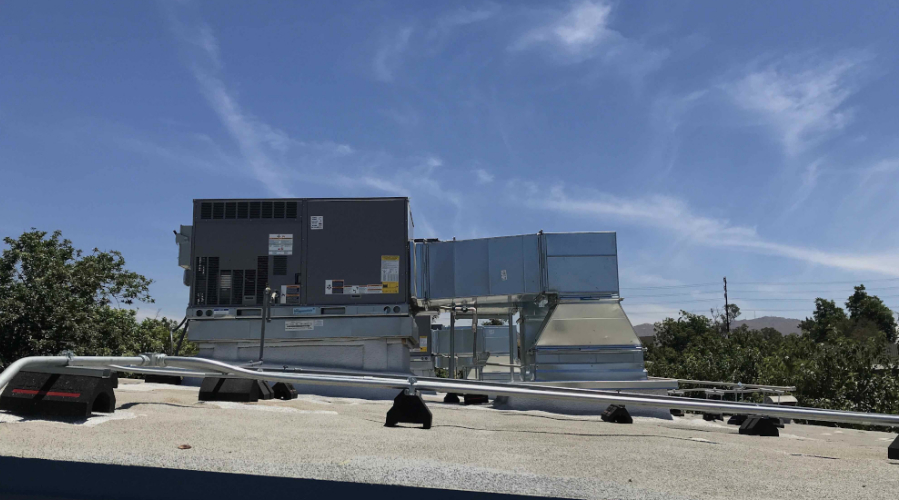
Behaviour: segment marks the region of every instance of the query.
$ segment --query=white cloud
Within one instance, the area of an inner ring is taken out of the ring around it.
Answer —
[[[792,56],[775,61],[760,69],[756,64],[733,82],[723,85],[738,105],[748,110],[759,113],[776,129],[788,154],[793,155],[800,153],[829,135],[843,130],[853,120],[853,110],[846,106],[846,102],[858,89],[858,75],[869,58],[866,54],[855,54],[824,60],[818,57],[806,57]]]
[[[485,6],[477,9],[469,9],[464,7],[455,11],[441,15],[436,22],[436,27],[433,34],[444,33],[456,27],[465,26],[485,21],[494,17],[499,12],[500,8],[497,4],[489,4]]]
[[[495,176],[489,172],[483,169],[475,169],[474,172],[476,176],[478,184],[488,184],[494,181]]]
[[[409,41],[413,31],[412,27],[404,27],[399,30],[392,36],[382,42],[375,55],[373,62],[373,67],[376,79],[385,82],[389,82],[393,81],[395,72],[401,64],[403,55],[409,45]]]
[[[548,191],[535,185],[523,185],[535,196],[523,196],[532,207],[552,210],[573,215],[613,218],[644,225],[666,231],[678,238],[703,246],[731,248],[762,254],[786,257],[809,263],[850,271],[868,271],[893,276],[899,276],[899,252],[888,252],[881,254],[841,254],[804,247],[773,242],[762,238],[753,227],[734,225],[730,221],[696,214],[687,204],[680,200],[665,196],[651,196],[634,199],[623,198],[599,192],[585,192],[575,197],[569,196],[564,187],[556,186]]]
[[[610,5],[603,3],[583,2],[572,6],[572,9],[551,23],[534,29],[528,32],[514,44],[512,48],[523,49],[537,44],[546,43],[555,44],[569,51],[576,53],[591,49],[605,39],[609,38],[614,32],[607,28],[608,19],[612,9]]]
[[[555,60],[565,63],[578,63],[595,58],[608,65],[616,67],[623,73],[639,78],[657,69],[668,54],[668,50],[653,50],[609,27],[612,5],[603,1],[594,2],[585,1],[573,4],[567,12],[551,14],[552,22],[542,23],[528,31],[509,46],[511,51],[521,51],[534,48],[546,48]],[[541,20],[547,16],[541,13]]]

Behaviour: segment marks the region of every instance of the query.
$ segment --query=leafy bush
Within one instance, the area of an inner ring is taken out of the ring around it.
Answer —
[[[164,352],[169,344],[169,331],[177,324],[167,318],[138,321],[134,310],[121,307],[139,302],[153,303],[148,291],[152,280],[126,269],[124,257],[117,251],[103,252],[95,248],[89,255],[78,250],[57,231],[49,235],[45,232],[32,229],[16,239],[4,238],[7,247],[0,258],[0,367],[26,356],[53,355],[69,350],[78,355],[132,355],[143,352]],[[196,352],[196,346],[186,345],[183,351],[188,353]]]
[[[784,337],[774,329],[751,330],[744,325],[728,333],[723,326],[723,314],[709,317],[682,312],[677,319],[668,318],[655,324],[655,341],[647,347],[647,367],[650,375],[695,380],[738,382],[753,384],[796,386],[795,394],[800,405],[843,410],[899,414],[899,383],[896,360],[889,358],[884,346],[896,338],[896,321],[877,297],[867,295],[861,285],[847,302],[848,315],[831,301],[817,299],[815,315],[800,323],[803,334]],[[732,305],[731,320],[739,316],[739,309]]]

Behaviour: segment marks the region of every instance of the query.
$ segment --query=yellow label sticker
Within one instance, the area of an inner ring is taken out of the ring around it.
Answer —
[[[398,294],[399,275],[400,267],[400,256],[396,255],[381,255],[381,270],[382,294]]]

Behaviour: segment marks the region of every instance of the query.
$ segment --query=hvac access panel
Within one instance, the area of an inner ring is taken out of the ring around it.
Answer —
[[[195,306],[261,306],[264,289],[268,284],[274,291],[285,292],[286,304],[303,304],[304,266],[303,251],[304,201],[294,199],[276,200],[195,200],[191,268],[193,274],[190,305]]]
[[[383,198],[385,199],[329,200],[307,200],[305,206],[306,280],[304,284],[308,305],[348,304],[400,304],[408,301],[407,277],[408,257],[407,242],[408,200],[404,198]]]

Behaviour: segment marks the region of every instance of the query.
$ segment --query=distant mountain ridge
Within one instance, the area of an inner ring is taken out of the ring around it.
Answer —
[[[803,320],[789,318],[769,316],[765,316],[760,318],[745,320],[737,320],[732,323],[732,328],[746,324],[750,329],[759,330],[766,327],[777,329],[783,335],[800,334],[799,323]],[[639,337],[650,337],[655,335],[653,324],[645,323],[639,325],[635,325],[634,328]]]

